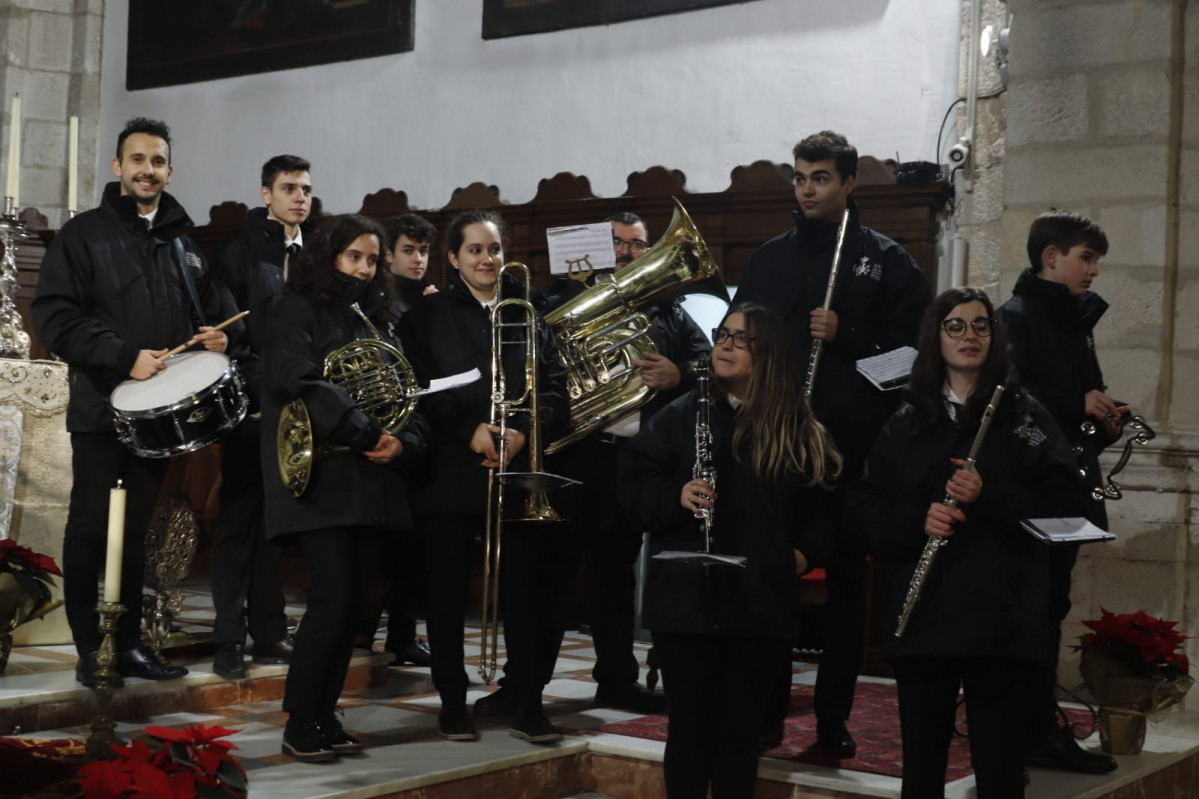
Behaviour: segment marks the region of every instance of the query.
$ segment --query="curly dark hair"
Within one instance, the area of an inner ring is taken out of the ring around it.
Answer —
[[[933,424],[941,416],[945,378],[945,366],[941,346],[941,323],[949,312],[958,305],[975,301],[983,303],[987,314],[993,321],[988,356],[980,371],[978,380],[963,409],[962,423],[977,421],[981,416],[996,386],[1009,380],[1009,367],[1006,328],[996,318],[993,303],[983,290],[967,287],[959,287],[942,292],[928,307],[922,321],[918,345],[918,353],[913,366],[906,398],[913,410],[915,427],[920,428]]]
[[[385,233],[375,220],[356,214],[346,214],[332,217],[324,221],[312,237],[311,241],[301,251],[295,263],[290,265],[287,283],[288,289],[322,300],[332,300],[338,293],[338,272],[336,268],[336,257],[349,247],[360,235],[373,235],[379,243],[381,257]],[[377,268],[373,281],[385,291],[386,300],[382,309],[376,312],[376,318],[385,318],[392,299],[392,281],[386,268]]]
[[[414,213],[408,213],[388,218],[383,224],[387,237],[385,244],[387,250],[394,250],[401,234],[406,236],[412,241],[418,244],[434,244],[436,237],[436,228],[432,222]]]
[[[793,147],[793,158],[813,162],[829,159],[834,159],[836,169],[843,182],[847,178],[856,176],[858,163],[858,151],[843,135],[829,130],[807,136]]]
[[[170,127],[164,122],[143,117],[136,117],[127,121],[124,127],[118,136],[116,148],[116,157],[118,161],[122,160],[124,143],[129,136],[135,133],[142,133],[162,139],[168,146],[168,165],[171,157]]]

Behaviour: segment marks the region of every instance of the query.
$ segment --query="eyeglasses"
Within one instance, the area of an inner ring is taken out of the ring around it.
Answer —
[[[723,327],[719,327],[712,330],[712,337],[714,344],[718,346],[722,344],[727,340],[731,339],[734,347],[741,349],[748,349],[755,336],[751,335],[745,331],[738,331],[734,333]]]
[[[968,325],[974,332],[978,337],[990,337],[996,323],[995,319],[984,317],[980,317],[969,323],[957,317],[941,321],[940,326],[950,338],[961,338],[965,335]]]
[[[627,248],[631,254],[639,255],[645,251],[648,247],[648,242],[641,240],[635,240],[627,241],[613,237],[613,246],[616,251]]]

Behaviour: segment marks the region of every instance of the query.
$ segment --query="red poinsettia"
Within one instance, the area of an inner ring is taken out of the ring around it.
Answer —
[[[1094,651],[1127,666],[1134,671],[1150,676],[1165,678],[1185,676],[1189,673],[1189,660],[1183,649],[1187,637],[1177,630],[1178,623],[1155,618],[1142,611],[1124,614],[1114,614],[1102,608],[1102,617],[1098,620],[1089,620],[1081,622],[1093,631],[1082,636],[1076,649]]]
[[[53,559],[18,544],[13,539],[0,539],[0,571],[13,571],[14,567],[49,583],[48,575],[62,576],[61,572]]]
[[[150,725],[129,746],[113,747],[116,759],[80,766],[81,783],[88,799],[148,799],[162,797],[181,799],[241,799],[248,795],[248,783],[244,769],[229,753],[236,745],[221,739],[239,731],[201,725],[186,725],[182,730]]]

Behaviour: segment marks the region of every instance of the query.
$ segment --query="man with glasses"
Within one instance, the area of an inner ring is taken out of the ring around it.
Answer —
[[[576,443],[553,458],[548,470],[578,478],[583,484],[556,491],[552,498],[555,508],[574,523],[580,532],[586,577],[588,614],[596,655],[593,676],[597,684],[595,704],[643,713],[664,712],[665,697],[638,684],[639,667],[633,652],[635,597],[635,564],[641,545],[641,534],[630,525],[616,501],[617,460],[623,446],[647,419],[694,384],[691,363],[706,357],[710,347],[706,337],[677,300],[670,299],[645,309],[651,323],[649,336],[659,350],[634,363],[641,368],[642,380],[658,394],[643,408]],[[648,249],[648,230],[643,220],[631,212],[611,215],[617,272],[630,264]],[[584,283],[563,278],[535,303],[546,313],[586,290]],[[503,690],[475,703],[475,713],[498,715],[506,712]]]
[[[813,414],[824,423],[845,461],[839,485],[844,487],[857,478],[874,439],[899,402],[899,391],[881,392],[856,370],[857,360],[916,343],[922,314],[931,297],[930,287],[911,256],[895,241],[861,224],[859,210],[852,197],[857,171],[858,152],[842,135],[826,130],[803,139],[794,148],[795,227],[762,245],[753,256],[733,302],[754,301],[777,311],[790,326],[798,354],[806,368],[813,343],[824,342],[812,393]],[[840,546],[826,565],[828,596],[825,612],[823,647],[815,693],[818,745],[837,757],[853,757],[857,745],[846,727],[864,647],[866,568],[864,544],[851,529],[842,529],[838,538]],[[780,738],[791,684],[789,663],[780,667],[778,713],[765,727],[762,745],[774,744]],[[848,207],[849,215],[831,307],[823,308],[840,220]]]
[[[1078,213],[1055,211],[1041,214],[1031,225],[1027,241],[1029,264],[1017,280],[1012,297],[996,310],[1008,329],[1010,359],[1024,387],[1046,407],[1068,439],[1079,439],[1079,460],[1091,487],[1102,483],[1098,454],[1104,447],[1120,438],[1122,409],[1108,395],[1095,350],[1093,330],[1109,305],[1089,288],[1099,272],[1098,261],[1108,250],[1108,238],[1099,225]],[[1108,773],[1118,766],[1109,755],[1083,751],[1068,729],[1059,727],[1055,691],[1060,650],[1060,626],[1070,609],[1071,574],[1077,555],[1078,545],[1055,546],[1050,551],[1050,608],[1052,633],[1045,668],[1031,698],[1030,718],[1034,726],[1029,735],[1027,765],[1096,774]],[[1104,502],[1090,502],[1088,517],[1093,524],[1108,529]],[[1089,420],[1097,427],[1094,435],[1080,436],[1080,427]]]

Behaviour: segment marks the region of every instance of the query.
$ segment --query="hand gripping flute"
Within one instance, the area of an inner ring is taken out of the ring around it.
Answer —
[[[838,274],[841,251],[849,219],[849,210],[847,207],[843,213],[836,237],[835,247],[822,309],[826,310],[830,308]],[[823,340],[813,337],[811,344],[807,369],[804,382],[804,395],[806,399],[810,399],[812,394],[815,376],[822,350]]]
[[[902,636],[910,619],[912,612],[920,597],[924,583],[934,563],[938,550],[947,543],[949,539],[929,536],[910,581],[899,618],[895,634],[896,639]],[[1004,391],[1004,385],[998,385],[984,412],[963,469],[972,472],[980,448]],[[950,508],[957,507],[957,501],[947,495],[941,503]]]

